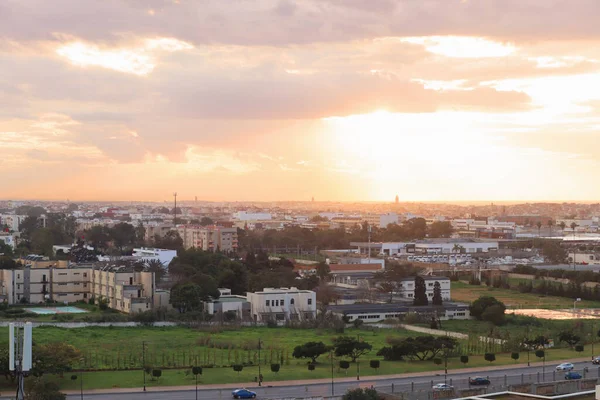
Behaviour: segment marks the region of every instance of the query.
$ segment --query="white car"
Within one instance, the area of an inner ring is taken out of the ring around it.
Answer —
[[[432,388],[433,391],[449,391],[454,390],[454,387],[445,383],[437,383],[439,384],[435,384]]]
[[[557,371],[570,371],[574,369],[574,365],[571,363],[563,363],[559,365],[556,368]]]

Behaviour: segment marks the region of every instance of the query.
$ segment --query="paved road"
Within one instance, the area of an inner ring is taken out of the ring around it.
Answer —
[[[481,376],[489,377],[491,383],[489,390],[499,389],[507,384],[530,383],[541,381],[551,381],[564,379],[564,373],[555,371],[556,363],[547,363],[545,368],[541,366],[523,367],[510,367],[481,373]],[[443,370],[441,375],[435,374],[427,376],[386,379],[370,379],[365,377],[358,381],[334,383],[334,394],[340,395],[350,388],[373,386],[382,390],[391,392],[393,387],[393,392],[426,391],[430,390],[432,384],[444,382]],[[247,387],[258,394],[258,399],[273,399],[318,396],[330,396],[332,392],[331,383],[318,383],[318,384],[264,387]],[[114,400],[118,399],[145,400],[196,400],[196,394],[194,390],[179,391],[96,394],[84,394],[84,399],[97,400]],[[199,389],[197,398],[204,400],[231,399],[231,389]],[[447,382],[451,384],[457,389],[463,389],[468,387],[468,377],[476,375],[472,373],[450,372],[447,377]],[[583,373],[583,368],[588,367],[586,377],[600,378],[600,368],[588,362],[575,362],[575,370]],[[67,399],[72,400],[81,399],[80,395],[68,395]],[[545,379],[542,375],[545,370]]]

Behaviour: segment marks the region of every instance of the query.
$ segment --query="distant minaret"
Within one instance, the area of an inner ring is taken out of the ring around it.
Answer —
[[[312,202],[316,201],[314,199],[314,195],[311,200]]]
[[[195,201],[197,204],[197,196],[195,196]]]
[[[395,198],[395,203],[398,204],[399,204],[399,197],[397,194]]]

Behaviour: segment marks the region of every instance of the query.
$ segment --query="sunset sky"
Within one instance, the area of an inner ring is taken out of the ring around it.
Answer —
[[[401,200],[600,200],[600,0],[0,0],[0,199],[165,200],[176,190],[180,199],[237,200],[392,200],[397,193]]]

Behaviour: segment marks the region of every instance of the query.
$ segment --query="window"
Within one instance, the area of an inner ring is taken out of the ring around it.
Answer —
[[[429,287],[433,287],[433,283],[429,283],[428,286]]]
[[[266,306],[269,307],[270,305],[270,300],[266,300]]]
[[[290,305],[294,305],[294,299],[292,299],[294,298],[290,299]]]
[[[85,298],[87,298],[87,293],[84,293],[83,296]]]
[[[87,277],[87,273],[83,273],[83,277]]]
[[[20,274],[17,274],[17,279],[20,279]]]
[[[312,299],[309,298],[308,301],[308,305],[312,305]]]
[[[275,304],[275,306],[279,306],[279,301],[278,300],[274,300]]]
[[[20,289],[20,284],[17,284],[17,289]]]
[[[284,306],[284,300],[282,300],[284,299],[280,300],[280,305],[283,306]]]
[[[58,273],[59,276],[65,276],[68,274],[66,273]]]

